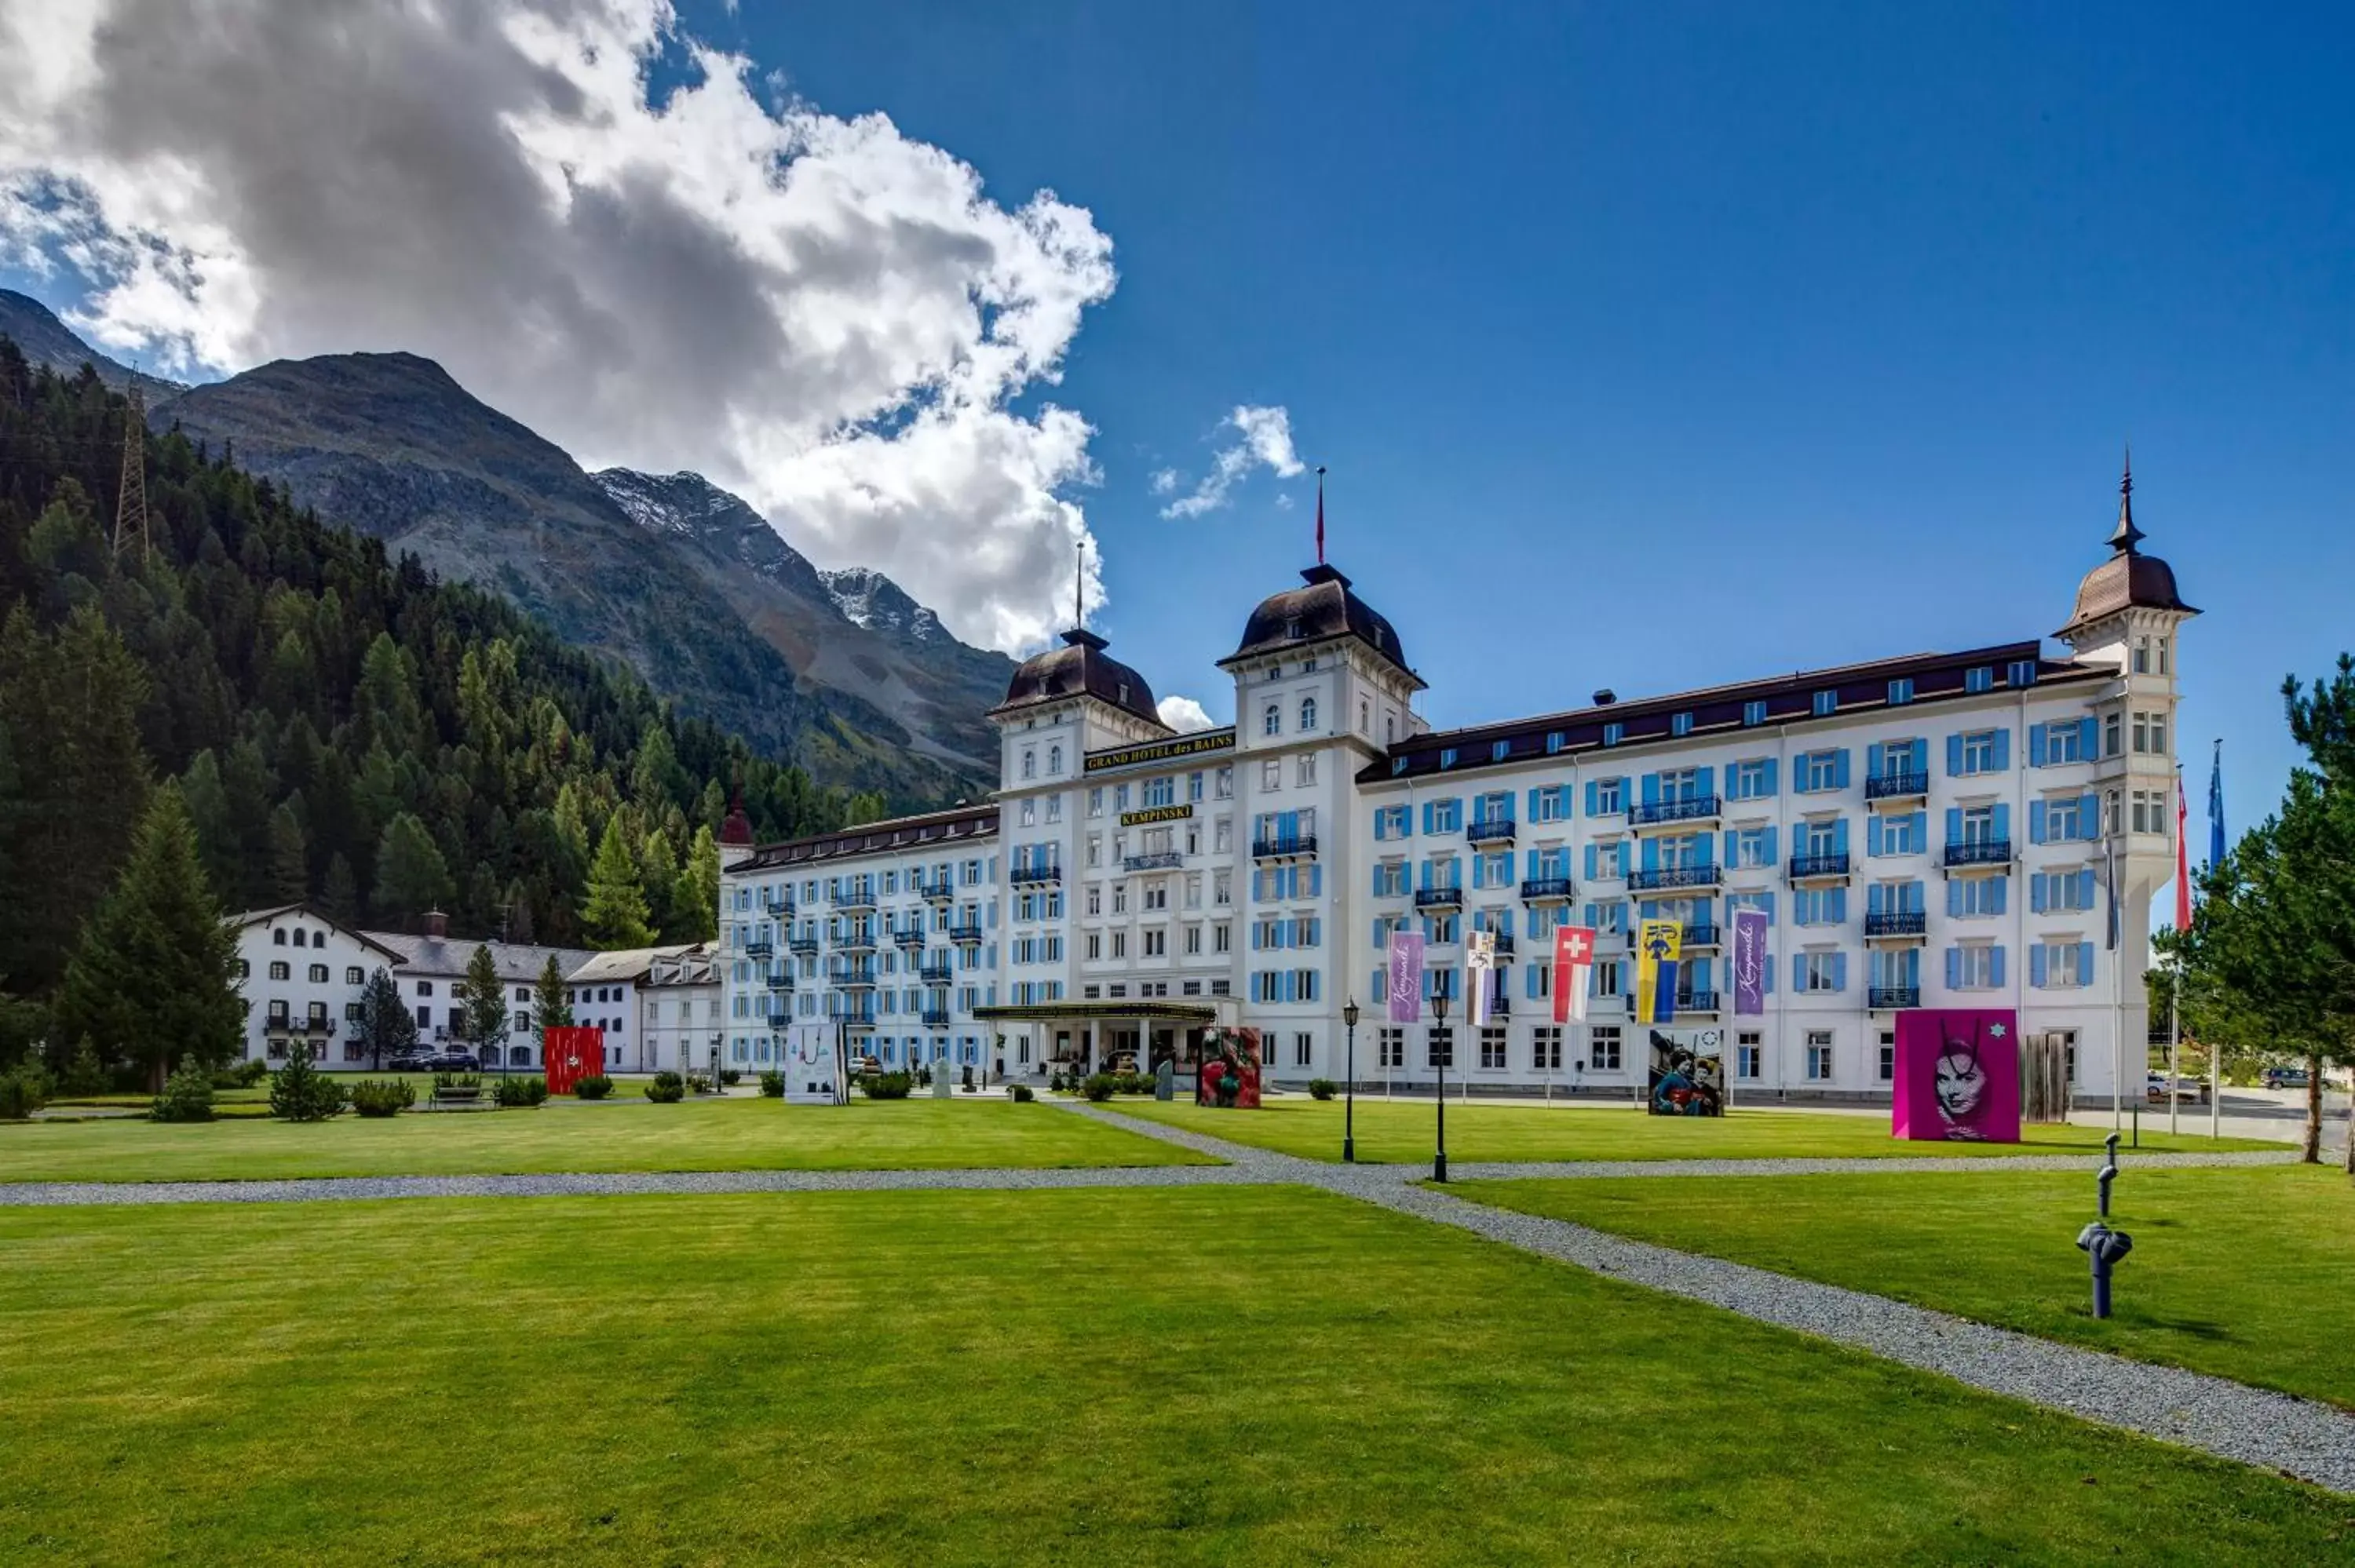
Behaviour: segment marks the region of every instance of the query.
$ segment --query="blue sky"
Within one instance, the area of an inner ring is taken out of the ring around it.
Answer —
[[[2354,25],[2342,10],[2147,5],[1491,6],[761,4],[683,0],[682,22],[834,116],[875,111],[975,167],[1007,207],[1050,186],[1111,236],[1120,283],[1071,340],[1060,384],[1024,393],[1083,413],[1101,483],[1073,491],[1104,550],[1104,632],[1156,685],[1229,714],[1215,670],[1252,603],[1311,561],[1311,481],[1255,471],[1204,516],[1167,519],[1151,474],[1203,472],[1237,404],[1284,407],[1302,461],[1329,465],[1332,556],[1401,630],[1441,726],[1553,709],[1606,684],[1630,695],[1900,652],[2012,640],[2060,626],[2114,519],[2121,444],[2134,442],[2138,520],[2204,615],[2183,640],[2183,747],[2202,797],[2210,737],[2224,739],[2234,826],[2270,803],[2292,758],[2275,688],[2353,643],[2340,590],[2355,556],[2339,504],[2355,296],[2355,116],[2345,90]],[[9,280],[70,305],[69,278]]]

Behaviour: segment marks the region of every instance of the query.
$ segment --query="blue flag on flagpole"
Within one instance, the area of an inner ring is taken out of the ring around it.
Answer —
[[[2227,852],[2221,777],[2221,738],[2214,743],[2211,787],[2209,793],[2210,841],[2209,863],[2211,869],[2224,858]]]

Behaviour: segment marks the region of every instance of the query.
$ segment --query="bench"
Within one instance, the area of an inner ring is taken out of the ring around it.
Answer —
[[[429,1110],[459,1109],[479,1109],[493,1102],[485,1102],[481,1086],[437,1086],[431,1091],[424,1107]]]

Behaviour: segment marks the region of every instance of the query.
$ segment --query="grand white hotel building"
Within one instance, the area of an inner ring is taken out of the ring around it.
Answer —
[[[1160,724],[1147,682],[1084,630],[1021,665],[992,716],[1003,737],[1001,785],[993,802],[756,848],[733,821],[720,895],[728,1057],[748,1070],[777,1062],[790,1025],[825,1022],[884,1065],[943,1063],[981,1081],[1174,1055],[1184,1070],[1210,1023],[1256,1026],[1277,1082],[1345,1075],[1345,1002],[1362,1005],[1354,1054],[1361,1086],[1427,1086],[1440,1062],[1475,1090],[1631,1093],[1645,1082],[1644,1030],[1630,1021],[1635,922],[1657,915],[1685,924],[1676,1027],[1721,1027],[1732,1096],[1867,1097],[1888,1090],[1896,1012],[1916,1006],[2018,1008],[2023,1033],[2060,1036],[2080,1095],[2107,1097],[2116,1041],[2133,1088],[2142,1074],[2148,900],[2174,870],[2176,673],[2187,607],[2165,562],[2144,553],[2125,498],[2108,556],[2083,577],[2053,658],[2037,639],[1748,681],[1436,733],[1414,714],[1419,679],[1394,629],[1327,566],[1255,607],[1223,669],[1234,683],[1236,726],[1179,736]],[[1460,993],[1464,932],[1497,936],[1503,1002],[1490,1028],[1466,1033],[1459,995],[1447,1027],[1386,1023],[1380,971],[1390,931],[1404,924],[1426,933],[1432,986]],[[1730,910],[1766,911],[1773,963],[1764,1014],[1735,1016],[1723,959]],[[1588,1021],[1557,1027],[1548,991],[1550,932],[1566,921],[1600,931]],[[2106,879],[2114,853],[2121,895],[2118,946],[2109,947]]]

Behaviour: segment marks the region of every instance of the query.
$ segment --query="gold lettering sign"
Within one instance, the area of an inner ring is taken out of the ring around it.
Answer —
[[[1134,747],[1091,756],[1084,759],[1083,772],[1092,773],[1110,768],[1233,750],[1236,735],[1231,729]]]
[[[1128,827],[1188,819],[1194,815],[1194,808],[1190,803],[1135,810],[1123,813],[1119,820],[1122,827]]]

